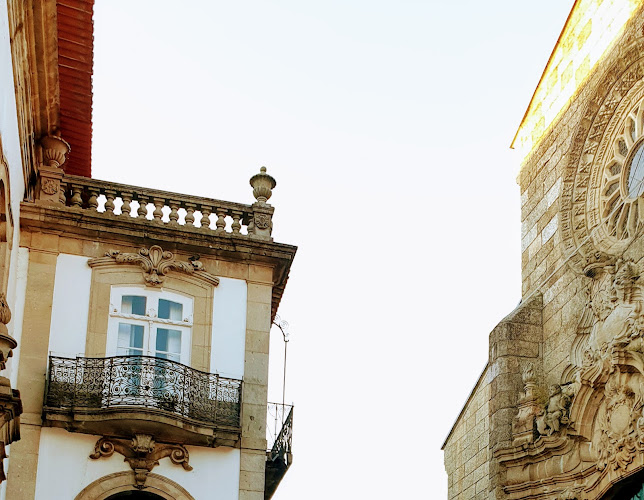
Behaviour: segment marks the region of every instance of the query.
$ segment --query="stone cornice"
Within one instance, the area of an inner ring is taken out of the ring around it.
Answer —
[[[246,235],[223,232],[205,231],[197,227],[160,225],[150,224],[146,219],[126,218],[120,216],[75,209],[61,205],[40,205],[28,202],[22,202],[20,223],[22,231],[44,231],[78,239],[116,245],[123,244],[136,247],[148,247],[154,244],[162,246],[164,250],[209,256],[229,262],[256,263],[273,267],[273,288],[272,315],[276,313],[288,276],[291,264],[297,250],[296,246],[278,243],[265,239],[250,238]]]

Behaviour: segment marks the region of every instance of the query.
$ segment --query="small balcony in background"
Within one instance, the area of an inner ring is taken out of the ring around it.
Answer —
[[[276,490],[291,464],[292,458],[293,406],[289,405],[274,403],[268,403],[267,428],[267,439],[268,445],[265,476],[265,491],[264,496],[265,500],[271,499]]]
[[[227,378],[193,369],[174,361],[148,356],[121,356],[101,358],[67,358],[50,356],[43,416],[46,426],[66,428],[68,431],[129,438],[136,433],[153,435],[158,440],[198,446],[237,446],[240,438],[241,380]]]

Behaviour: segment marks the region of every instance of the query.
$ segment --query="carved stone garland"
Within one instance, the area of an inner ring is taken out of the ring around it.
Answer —
[[[148,249],[142,247],[138,253],[125,253],[115,250],[111,250],[106,253],[106,257],[91,259],[88,263],[89,267],[94,267],[113,263],[126,264],[138,264],[143,270],[143,276],[148,286],[161,286],[165,279],[167,272],[172,270],[181,272],[195,276],[215,286],[219,285],[219,279],[203,270],[203,263],[199,262],[198,257],[189,259],[189,262],[182,262],[177,260],[172,252],[163,250],[160,246],[154,245]]]
[[[105,437],[100,438],[95,445],[94,451],[88,458],[95,459],[112,456],[115,451],[124,456],[126,461],[134,471],[135,487],[142,490],[145,486],[147,476],[162,458],[169,457],[174,464],[180,465],[187,471],[194,469],[189,464],[189,454],[184,445],[156,443],[151,435],[135,434],[131,440]]]

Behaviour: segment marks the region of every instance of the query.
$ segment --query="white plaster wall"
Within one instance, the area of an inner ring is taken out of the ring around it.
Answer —
[[[231,378],[242,378],[244,373],[245,341],[246,327],[247,287],[246,281],[227,278],[220,278],[220,284],[215,288],[213,314],[212,343],[211,352],[210,371]]]
[[[116,453],[111,457],[94,460],[89,457],[99,436],[70,433],[61,429],[43,428],[41,434],[35,496],[35,500],[44,500],[59,499],[73,500],[80,491],[94,481],[108,474],[131,470],[120,454]],[[220,447],[215,449],[199,447],[187,447],[193,471],[185,471],[181,466],[173,464],[169,458],[162,459],[159,465],[153,469],[153,473],[164,476],[181,485],[197,500],[238,500],[240,453],[238,449]]]
[[[57,261],[53,295],[52,312],[49,345],[49,352],[55,355],[70,357],[83,356],[85,350],[90,297],[91,275],[92,271],[87,263],[90,258],[65,254],[58,254]]]

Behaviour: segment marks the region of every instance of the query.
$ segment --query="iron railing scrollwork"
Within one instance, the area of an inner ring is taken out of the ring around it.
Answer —
[[[210,425],[240,427],[241,380],[227,378],[193,369],[175,361],[149,356],[121,356],[101,358],[66,358],[50,356],[45,406],[52,409],[85,410],[112,409],[122,407],[140,407],[163,410]]]
[[[278,459],[282,461],[286,467],[290,466],[292,454],[293,416],[293,406],[273,403],[268,403],[268,420],[267,424],[268,436],[268,456],[269,460],[274,461]],[[272,424],[273,430],[270,429]]]

